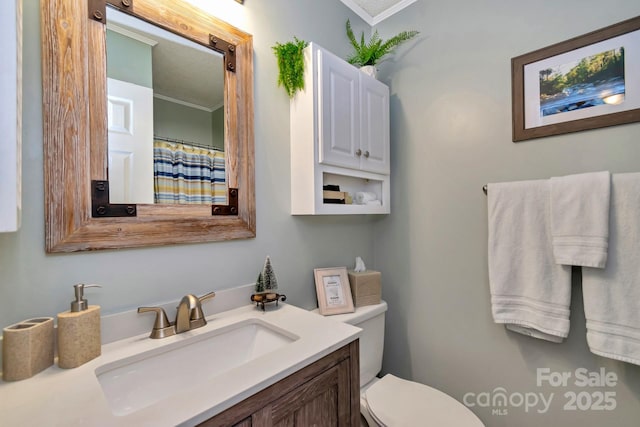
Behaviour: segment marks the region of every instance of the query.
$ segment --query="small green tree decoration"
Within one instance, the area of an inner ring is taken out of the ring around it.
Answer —
[[[281,43],[277,42],[272,48],[276,56],[279,70],[278,82],[278,86],[283,86],[290,98],[293,98],[296,92],[304,89],[304,61],[303,50],[309,43],[294,36],[294,42]]]
[[[267,255],[262,272],[259,273],[255,286],[255,293],[251,295],[251,301],[256,303],[256,307],[261,307],[264,312],[265,310],[266,304],[273,303],[277,306],[279,301],[286,301],[286,295],[277,293],[278,285],[276,276],[271,263],[270,257]]]
[[[265,292],[265,285],[263,277],[262,272],[260,272],[255,284],[255,292],[257,293],[261,293]]]
[[[401,32],[395,36],[385,41],[380,38],[377,29],[374,33],[368,43],[364,40],[364,31],[361,36],[360,42],[357,41],[352,29],[349,19],[346,23],[346,32],[350,42],[355,51],[352,55],[347,58],[347,62],[357,66],[376,65],[386,55],[399,45],[415,37],[419,32],[414,30]]]
[[[264,285],[265,291],[270,292],[278,290],[278,284],[276,276],[272,266],[271,261],[269,256],[267,256],[265,262],[264,268],[262,273],[261,273],[264,281]]]

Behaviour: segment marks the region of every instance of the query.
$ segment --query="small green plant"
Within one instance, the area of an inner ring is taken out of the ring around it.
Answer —
[[[255,284],[255,293],[260,293],[275,292],[278,288],[278,282],[269,256],[267,256],[264,265],[263,270],[259,274]]]
[[[279,69],[278,86],[283,86],[291,99],[298,90],[304,90],[304,61],[303,50],[309,43],[294,37],[294,41],[290,42],[282,43],[277,42],[272,48],[276,56]]]
[[[278,284],[276,276],[272,266],[271,261],[268,255],[266,258],[264,267],[262,273],[264,284],[265,291],[270,292],[276,291],[278,288]]]
[[[257,293],[261,293],[265,292],[265,285],[263,277],[262,272],[260,272],[255,284],[255,292]]]
[[[368,43],[364,40],[364,31],[361,36],[360,42],[358,42],[354,34],[349,20],[346,21],[346,33],[355,51],[352,55],[347,58],[348,63],[358,66],[375,65],[380,62],[383,57],[389,53],[395,48],[404,42],[409,40],[420,33],[417,31],[404,31],[385,41],[380,38],[376,29]]]

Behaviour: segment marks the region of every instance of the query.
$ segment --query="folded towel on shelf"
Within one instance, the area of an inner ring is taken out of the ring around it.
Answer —
[[[602,268],[606,266],[609,231],[610,183],[610,172],[596,172],[550,178],[551,204],[551,231],[553,238],[553,253],[557,264]]]
[[[510,330],[537,338],[559,343],[569,335],[569,324],[571,284],[571,267],[556,264],[552,252],[550,225],[550,186],[547,180],[488,184],[488,224],[489,228],[488,251],[489,275],[493,318],[496,323],[503,323]]]
[[[609,230],[609,254],[606,269],[582,268],[582,276],[585,314],[587,326],[587,342],[592,352],[605,357],[640,365],[640,172],[627,174],[614,174],[612,178],[611,207]]]
[[[377,197],[375,193],[371,192],[356,192],[355,194],[355,198],[354,200],[355,204],[365,205],[369,202],[371,202],[377,200]]]

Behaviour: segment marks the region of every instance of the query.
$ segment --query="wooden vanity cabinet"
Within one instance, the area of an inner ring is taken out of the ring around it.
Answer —
[[[341,426],[346,427],[359,425],[360,421],[359,348],[356,340],[248,398],[223,412],[204,422],[199,426],[270,427],[316,426],[320,427]]]

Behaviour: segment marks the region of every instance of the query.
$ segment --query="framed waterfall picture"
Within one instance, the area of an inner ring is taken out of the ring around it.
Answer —
[[[512,106],[513,142],[640,121],[640,59],[640,20],[639,16],[545,48],[516,57],[511,59],[512,75]]]
[[[353,312],[354,306],[346,267],[339,267],[337,268],[318,268],[314,269],[314,273],[318,304],[320,314],[325,315],[332,315]]]

